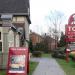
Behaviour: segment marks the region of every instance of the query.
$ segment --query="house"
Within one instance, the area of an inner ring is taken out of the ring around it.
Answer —
[[[56,40],[48,35],[46,34],[42,36],[34,32],[30,32],[30,38],[32,41],[32,45],[35,46],[36,44],[42,42],[40,43],[45,43],[47,48],[48,48],[47,51],[49,52],[57,48],[57,40]]]
[[[52,38],[51,37],[48,43],[48,47],[50,51],[54,50],[58,47],[57,46],[58,41]]]
[[[42,42],[43,40],[42,36],[34,32],[30,32],[30,38],[32,41],[33,46],[37,44],[38,43]]]
[[[0,0],[0,68],[4,68],[5,70],[7,63],[7,59],[9,48],[10,47],[28,47],[27,39],[28,41],[29,39],[29,24],[31,23],[30,18],[30,9],[29,0]]]
[[[52,36],[46,35],[45,34],[44,39],[46,42],[47,43],[49,52],[57,48],[57,43],[58,41],[51,37]]]

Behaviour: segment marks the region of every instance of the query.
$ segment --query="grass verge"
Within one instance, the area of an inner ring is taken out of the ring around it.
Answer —
[[[42,57],[50,58],[51,56],[52,55],[48,53],[44,53],[43,52]]]
[[[32,74],[38,64],[38,62],[30,62],[30,68],[29,75],[33,75]],[[5,70],[0,70],[0,75],[6,75],[6,74]]]
[[[66,75],[75,75],[75,62],[71,61],[68,63],[63,59],[56,59],[59,64],[60,64],[64,71],[65,71]]]
[[[6,75],[6,71],[4,70],[0,70],[0,75]]]
[[[38,62],[30,62],[30,68],[29,75],[32,75],[33,71],[34,71],[38,64]]]

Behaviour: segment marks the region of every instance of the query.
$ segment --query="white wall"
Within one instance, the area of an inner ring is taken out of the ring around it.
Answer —
[[[26,40],[30,41],[29,40],[29,24],[26,17],[25,18],[25,27],[24,25],[25,29],[25,32]],[[26,47],[28,47],[28,43],[26,42],[25,41]]]
[[[16,47],[19,47],[20,45],[20,41],[19,34],[16,34],[15,39],[16,42],[15,43]]]
[[[14,36],[14,33],[11,29],[8,33],[8,47],[14,47],[14,38],[15,40]]]

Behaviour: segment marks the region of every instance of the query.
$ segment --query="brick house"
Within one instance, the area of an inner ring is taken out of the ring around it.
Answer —
[[[30,39],[32,40],[32,44],[35,45],[38,43],[42,42],[43,40],[42,36],[34,32],[31,32],[30,35]]]
[[[57,41],[55,39],[51,38],[50,39],[48,45],[50,51],[51,49],[51,51],[56,49],[57,47]],[[56,41],[56,42],[55,43],[55,41]]]
[[[45,34],[44,39],[46,42],[48,46],[48,50],[51,51],[57,48],[57,41],[53,38],[48,35],[46,35]]]
[[[6,68],[7,62],[8,50],[9,52],[9,47],[21,47],[25,46],[23,47],[28,47],[28,42],[27,44],[26,40],[29,40],[29,24],[31,23],[30,20],[30,14],[29,10],[30,12],[29,0],[0,0],[0,68]]]
[[[38,43],[43,42],[41,43],[46,43],[48,48],[48,52],[50,52],[50,51],[55,49],[57,46],[57,40],[55,43],[55,39],[52,38],[48,35],[46,35],[42,36],[34,32],[30,32],[30,38],[32,41],[33,46],[34,46]]]

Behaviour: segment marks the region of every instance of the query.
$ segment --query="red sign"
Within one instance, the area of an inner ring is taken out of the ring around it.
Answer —
[[[68,24],[74,24],[75,20],[75,13],[71,15],[68,20]]]
[[[14,48],[13,46],[13,48],[9,48],[8,62],[8,66],[7,75],[27,75],[27,69],[28,55],[28,48],[24,48],[18,47]]]
[[[65,33],[67,37],[66,39],[68,40],[66,41],[73,42],[75,41],[75,25],[73,24],[71,25],[66,25],[65,28]]]
[[[75,33],[75,25],[66,25],[66,35],[73,35],[74,37]]]
[[[65,26],[65,29],[66,41],[67,42],[73,43],[74,44],[69,44],[67,45],[66,54],[66,61],[69,62],[69,54],[71,50],[71,52],[75,51],[75,47],[74,43],[72,42],[75,42],[75,13],[71,15],[68,21],[68,25]],[[69,47],[69,48],[68,49],[68,47]]]

